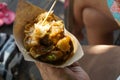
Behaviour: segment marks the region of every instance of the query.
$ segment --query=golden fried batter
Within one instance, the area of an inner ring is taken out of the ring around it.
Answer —
[[[34,58],[39,60],[45,62],[52,64],[60,64],[66,61],[64,60],[67,59],[68,59],[72,53],[73,49],[73,44],[70,44],[71,40],[70,37],[64,35],[64,25],[62,20],[57,20],[53,14],[54,13],[50,13],[50,14],[44,23],[43,22],[43,21],[47,14],[47,12],[43,13],[37,16],[33,22],[26,25],[25,28],[24,32],[25,32],[24,44],[25,48],[29,51],[31,56]]]

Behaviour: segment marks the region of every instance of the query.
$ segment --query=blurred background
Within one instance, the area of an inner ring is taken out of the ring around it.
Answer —
[[[37,68],[36,65],[32,62],[25,61],[23,57],[17,48],[17,46],[15,44],[13,36],[12,37],[13,31],[12,32],[13,28],[14,21],[8,24],[3,24],[2,23],[2,19],[5,15],[5,19],[9,22],[9,18],[11,21],[11,18],[12,18],[12,20],[15,15],[17,5],[18,1],[19,0],[0,0],[0,25],[1,23],[0,28],[0,80],[42,80],[40,73]],[[49,10],[50,7],[53,1],[54,0],[25,0],[35,5],[44,9]],[[64,12],[64,0],[58,0],[57,4],[55,5],[54,10],[55,15],[59,16],[59,17],[65,21],[65,18],[64,14],[66,10]],[[92,65],[89,62],[90,60],[91,59],[93,63],[95,61],[94,59],[98,59],[96,57],[93,59],[94,56],[92,58],[91,55],[89,60],[89,58],[86,59],[86,57],[84,58],[85,60],[83,60],[80,62],[87,65],[86,68],[88,65],[89,64]],[[85,45],[87,44],[86,33],[84,29],[83,31],[85,38],[83,41],[80,41],[81,45]],[[115,31],[114,40],[116,40],[118,36],[120,31]],[[5,2],[4,6],[7,6],[7,9],[4,9],[2,3]],[[2,7],[3,9],[3,10],[6,15],[2,14]],[[88,62],[88,63],[85,61],[88,60]],[[10,15],[12,15],[12,17],[9,16]],[[105,57],[104,57],[105,59],[107,58]],[[120,41],[118,41],[119,42],[120,44]],[[91,70],[90,72],[92,72]],[[7,16],[9,17],[6,17]],[[12,44],[14,45],[11,45]]]

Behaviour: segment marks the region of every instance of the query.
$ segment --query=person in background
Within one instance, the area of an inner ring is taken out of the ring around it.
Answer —
[[[119,29],[118,25],[114,19],[113,16],[110,11],[107,4],[107,0],[66,0],[65,3],[65,8],[66,10],[64,11],[68,10],[67,14],[64,14],[68,17],[66,17],[68,22],[67,21],[68,25],[68,28],[70,28],[70,30],[80,41],[85,38],[84,37],[84,36],[82,32],[83,28],[87,29],[86,30],[88,42],[88,44],[92,45],[105,44],[113,44],[113,31],[117,30],[118,29]],[[109,4],[109,1],[108,2]]]

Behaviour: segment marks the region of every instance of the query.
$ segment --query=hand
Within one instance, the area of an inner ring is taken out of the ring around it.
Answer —
[[[41,75],[43,79],[44,80],[90,80],[88,76],[84,70],[79,66],[79,62],[78,64],[77,62],[70,66],[63,68],[56,68],[44,63],[42,63],[36,62],[36,64],[38,68],[40,71]]]

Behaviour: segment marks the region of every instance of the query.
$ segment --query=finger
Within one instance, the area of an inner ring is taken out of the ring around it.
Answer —
[[[74,72],[79,72],[83,71],[81,67],[80,66],[76,66],[74,67],[73,67],[68,68]]]
[[[49,67],[53,67],[49,64],[48,64],[41,62],[35,62],[35,64],[39,67],[45,67],[43,66]]]
[[[76,62],[71,65],[67,67],[74,72],[78,72],[82,71],[82,67],[81,69],[79,62]]]
[[[71,67],[80,66],[79,62],[75,62],[71,65],[67,67]]]
[[[39,62],[35,62],[36,65],[39,69],[40,71],[42,69],[50,71],[62,70],[63,69],[54,67],[51,65],[45,63]]]

